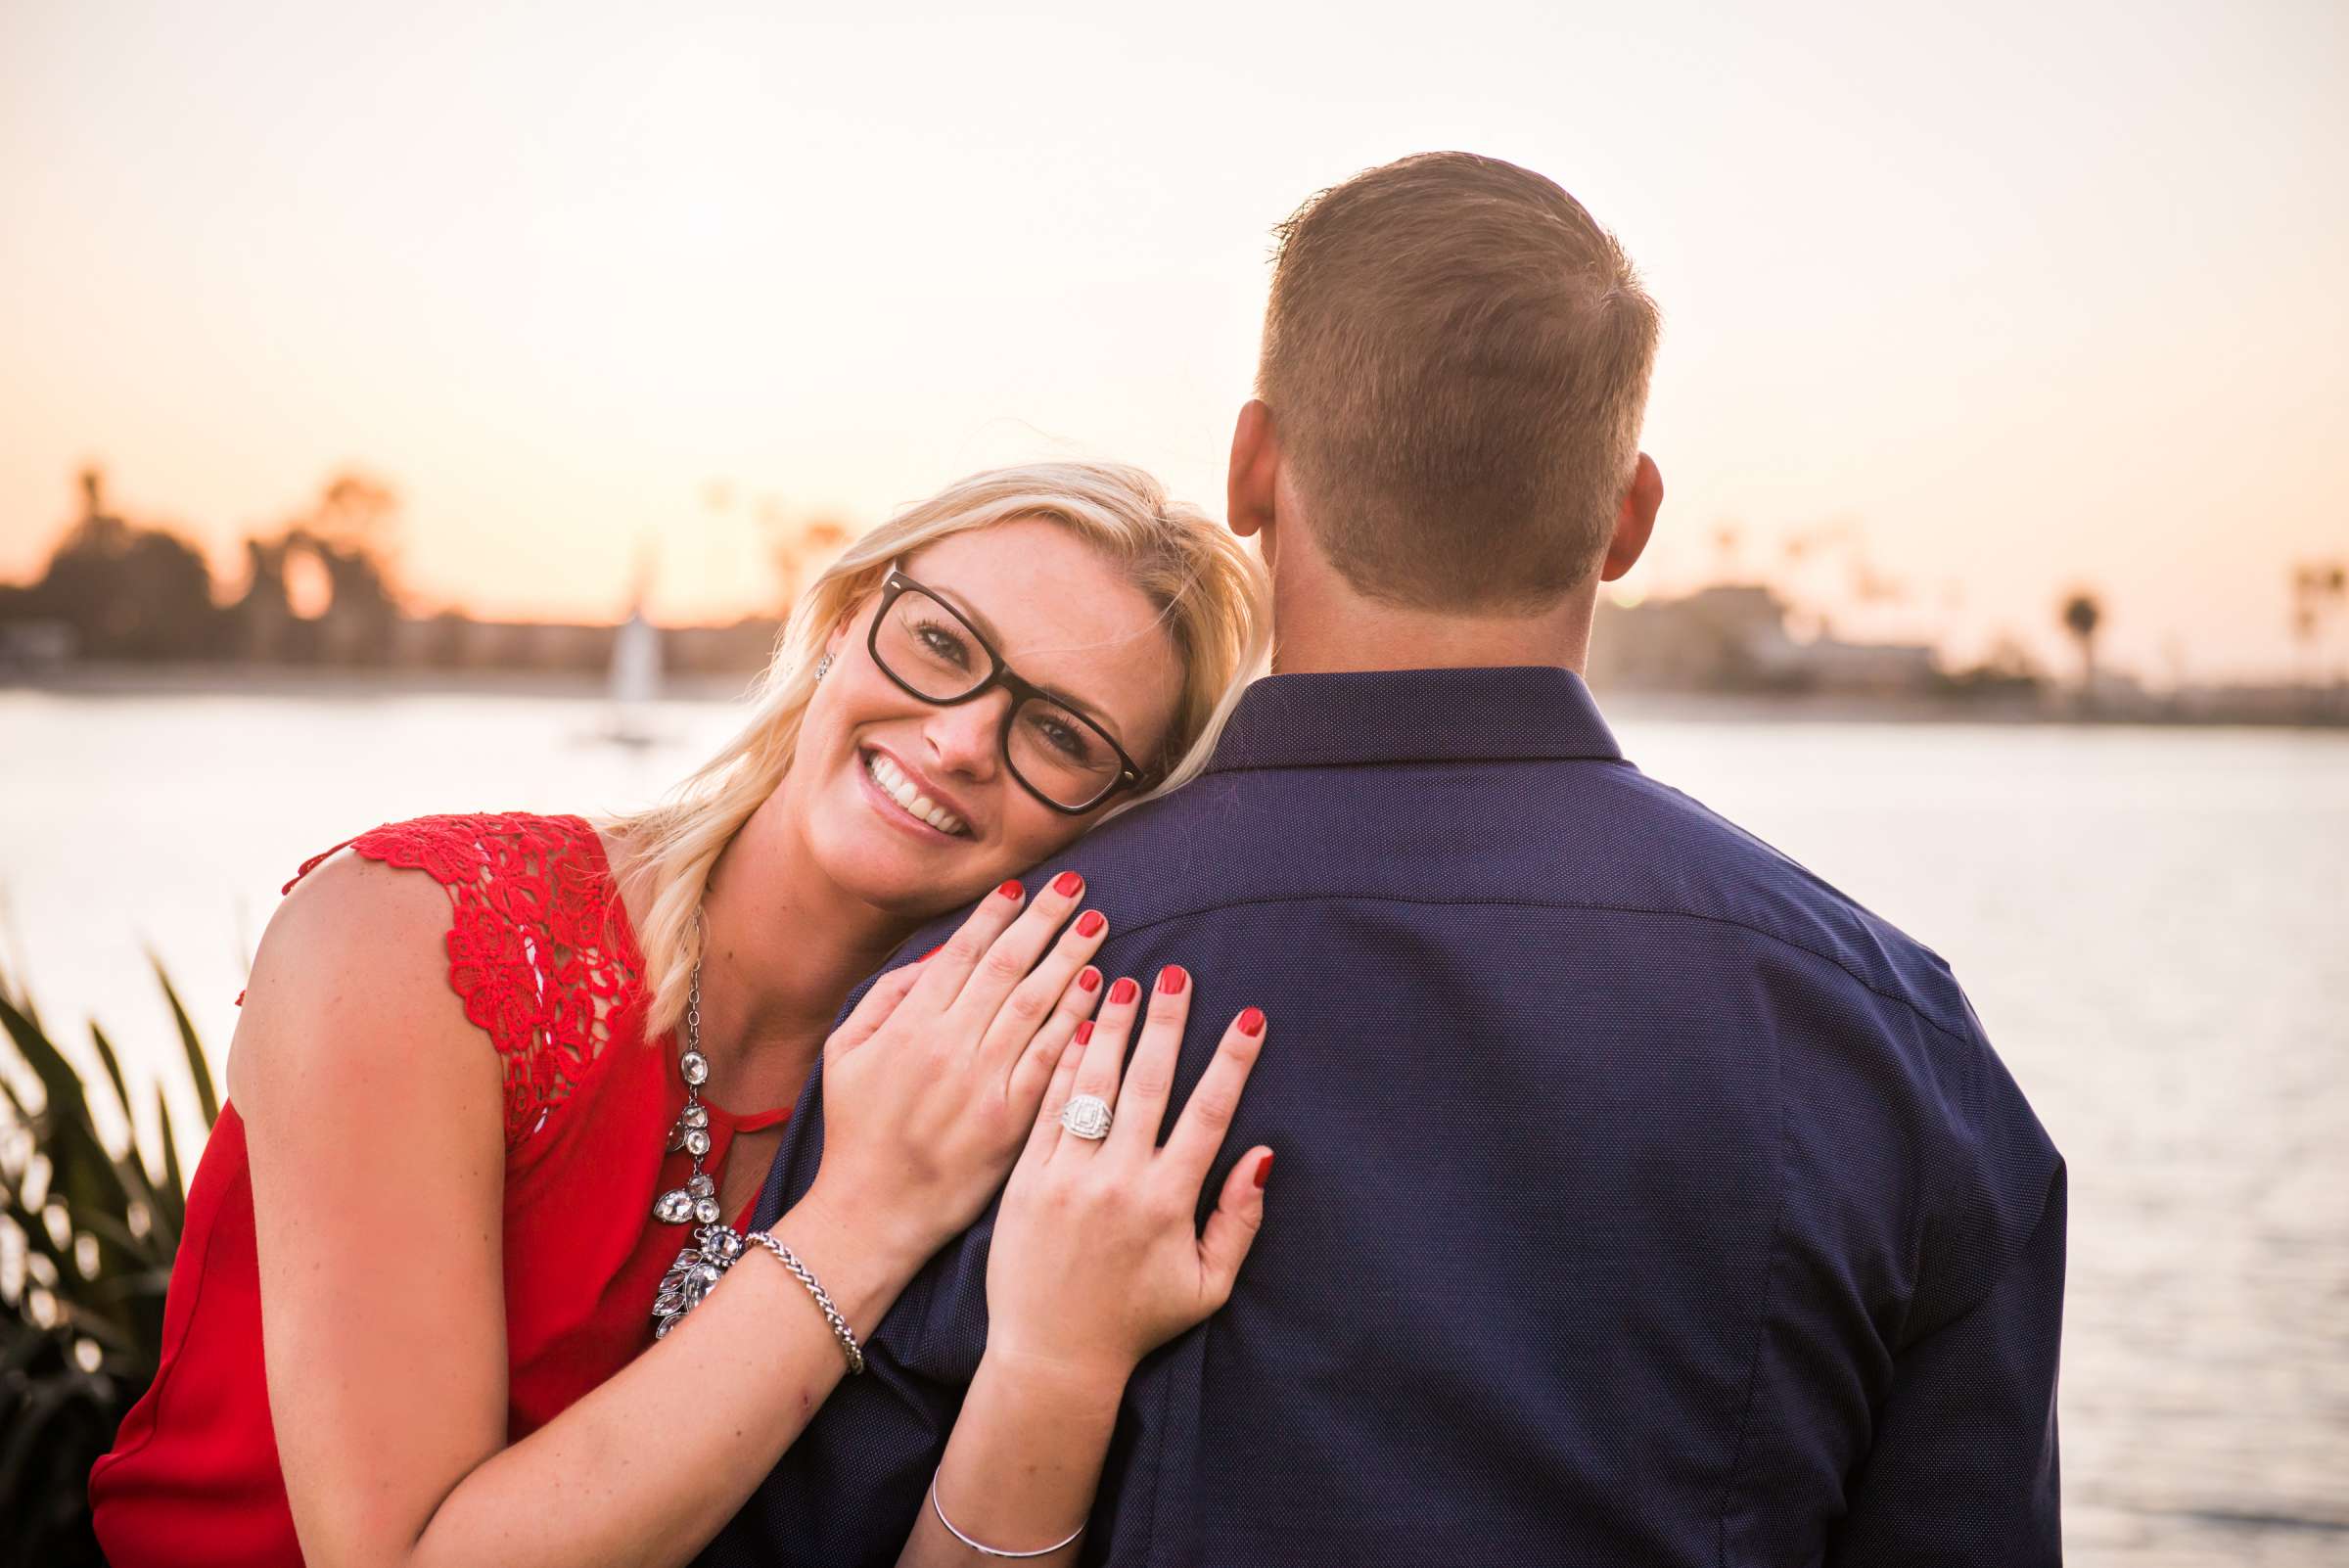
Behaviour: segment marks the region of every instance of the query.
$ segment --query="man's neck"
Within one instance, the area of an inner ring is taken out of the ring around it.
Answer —
[[[1284,552],[1275,565],[1273,673],[1309,673],[1381,669],[1545,666],[1582,672],[1587,663],[1596,584],[1585,585],[1555,607],[1531,615],[1476,616],[1397,606],[1362,596],[1319,562],[1291,566],[1292,552]]]

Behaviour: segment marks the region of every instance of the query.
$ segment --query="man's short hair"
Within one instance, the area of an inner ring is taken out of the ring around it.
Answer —
[[[1401,605],[1461,611],[1531,609],[1553,604],[1599,566],[1632,477],[1660,321],[1620,244],[1554,181],[1499,160],[1450,151],[1413,156],[1364,172],[1311,199],[1281,227],[1258,381],[1318,545],[1357,592]]]

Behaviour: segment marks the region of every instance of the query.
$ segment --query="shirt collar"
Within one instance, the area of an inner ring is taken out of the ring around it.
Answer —
[[[1554,666],[1459,669],[1427,669],[1268,675],[1254,682],[1243,695],[1221,736],[1207,771],[1359,763],[1562,759],[1621,761],[1622,753],[1581,676]]]

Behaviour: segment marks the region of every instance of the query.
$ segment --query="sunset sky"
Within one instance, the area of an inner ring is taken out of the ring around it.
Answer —
[[[2349,556],[2349,7],[2304,3],[1641,6],[1507,5],[974,8],[900,3],[872,20],[798,21],[799,7],[157,4],[10,0],[0,29],[0,580],[32,576],[72,513],[74,469],[102,462],[120,510],[199,536],[231,577],[241,532],[282,523],[340,469],[357,466],[399,489],[398,569],[417,605],[527,616],[612,618],[650,539],[660,617],[688,620],[774,607],[768,539],[822,514],[866,523],[977,466],[1061,452],[1138,460],[1220,515],[1223,449],[1251,376],[1271,227],[1311,192],[1404,152],[1461,146],[1556,177],[1623,239],[1667,315],[1646,440],[1669,485],[1658,546],[1625,587],[1650,595],[1784,565],[1784,540],[1830,528],[1846,542],[1792,580],[1850,632],[1938,638],[1962,656],[2010,630],[2053,655],[2059,595],[2089,582],[2107,600],[2110,657],[2158,680],[2288,671],[2286,574],[2294,560]],[[1871,606],[1851,602],[1860,565],[1885,586]]]

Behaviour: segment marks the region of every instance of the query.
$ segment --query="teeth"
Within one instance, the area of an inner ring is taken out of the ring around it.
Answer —
[[[908,779],[885,757],[877,753],[872,756],[868,770],[878,785],[910,814],[948,834],[960,833],[964,827],[960,819],[919,793]]]

